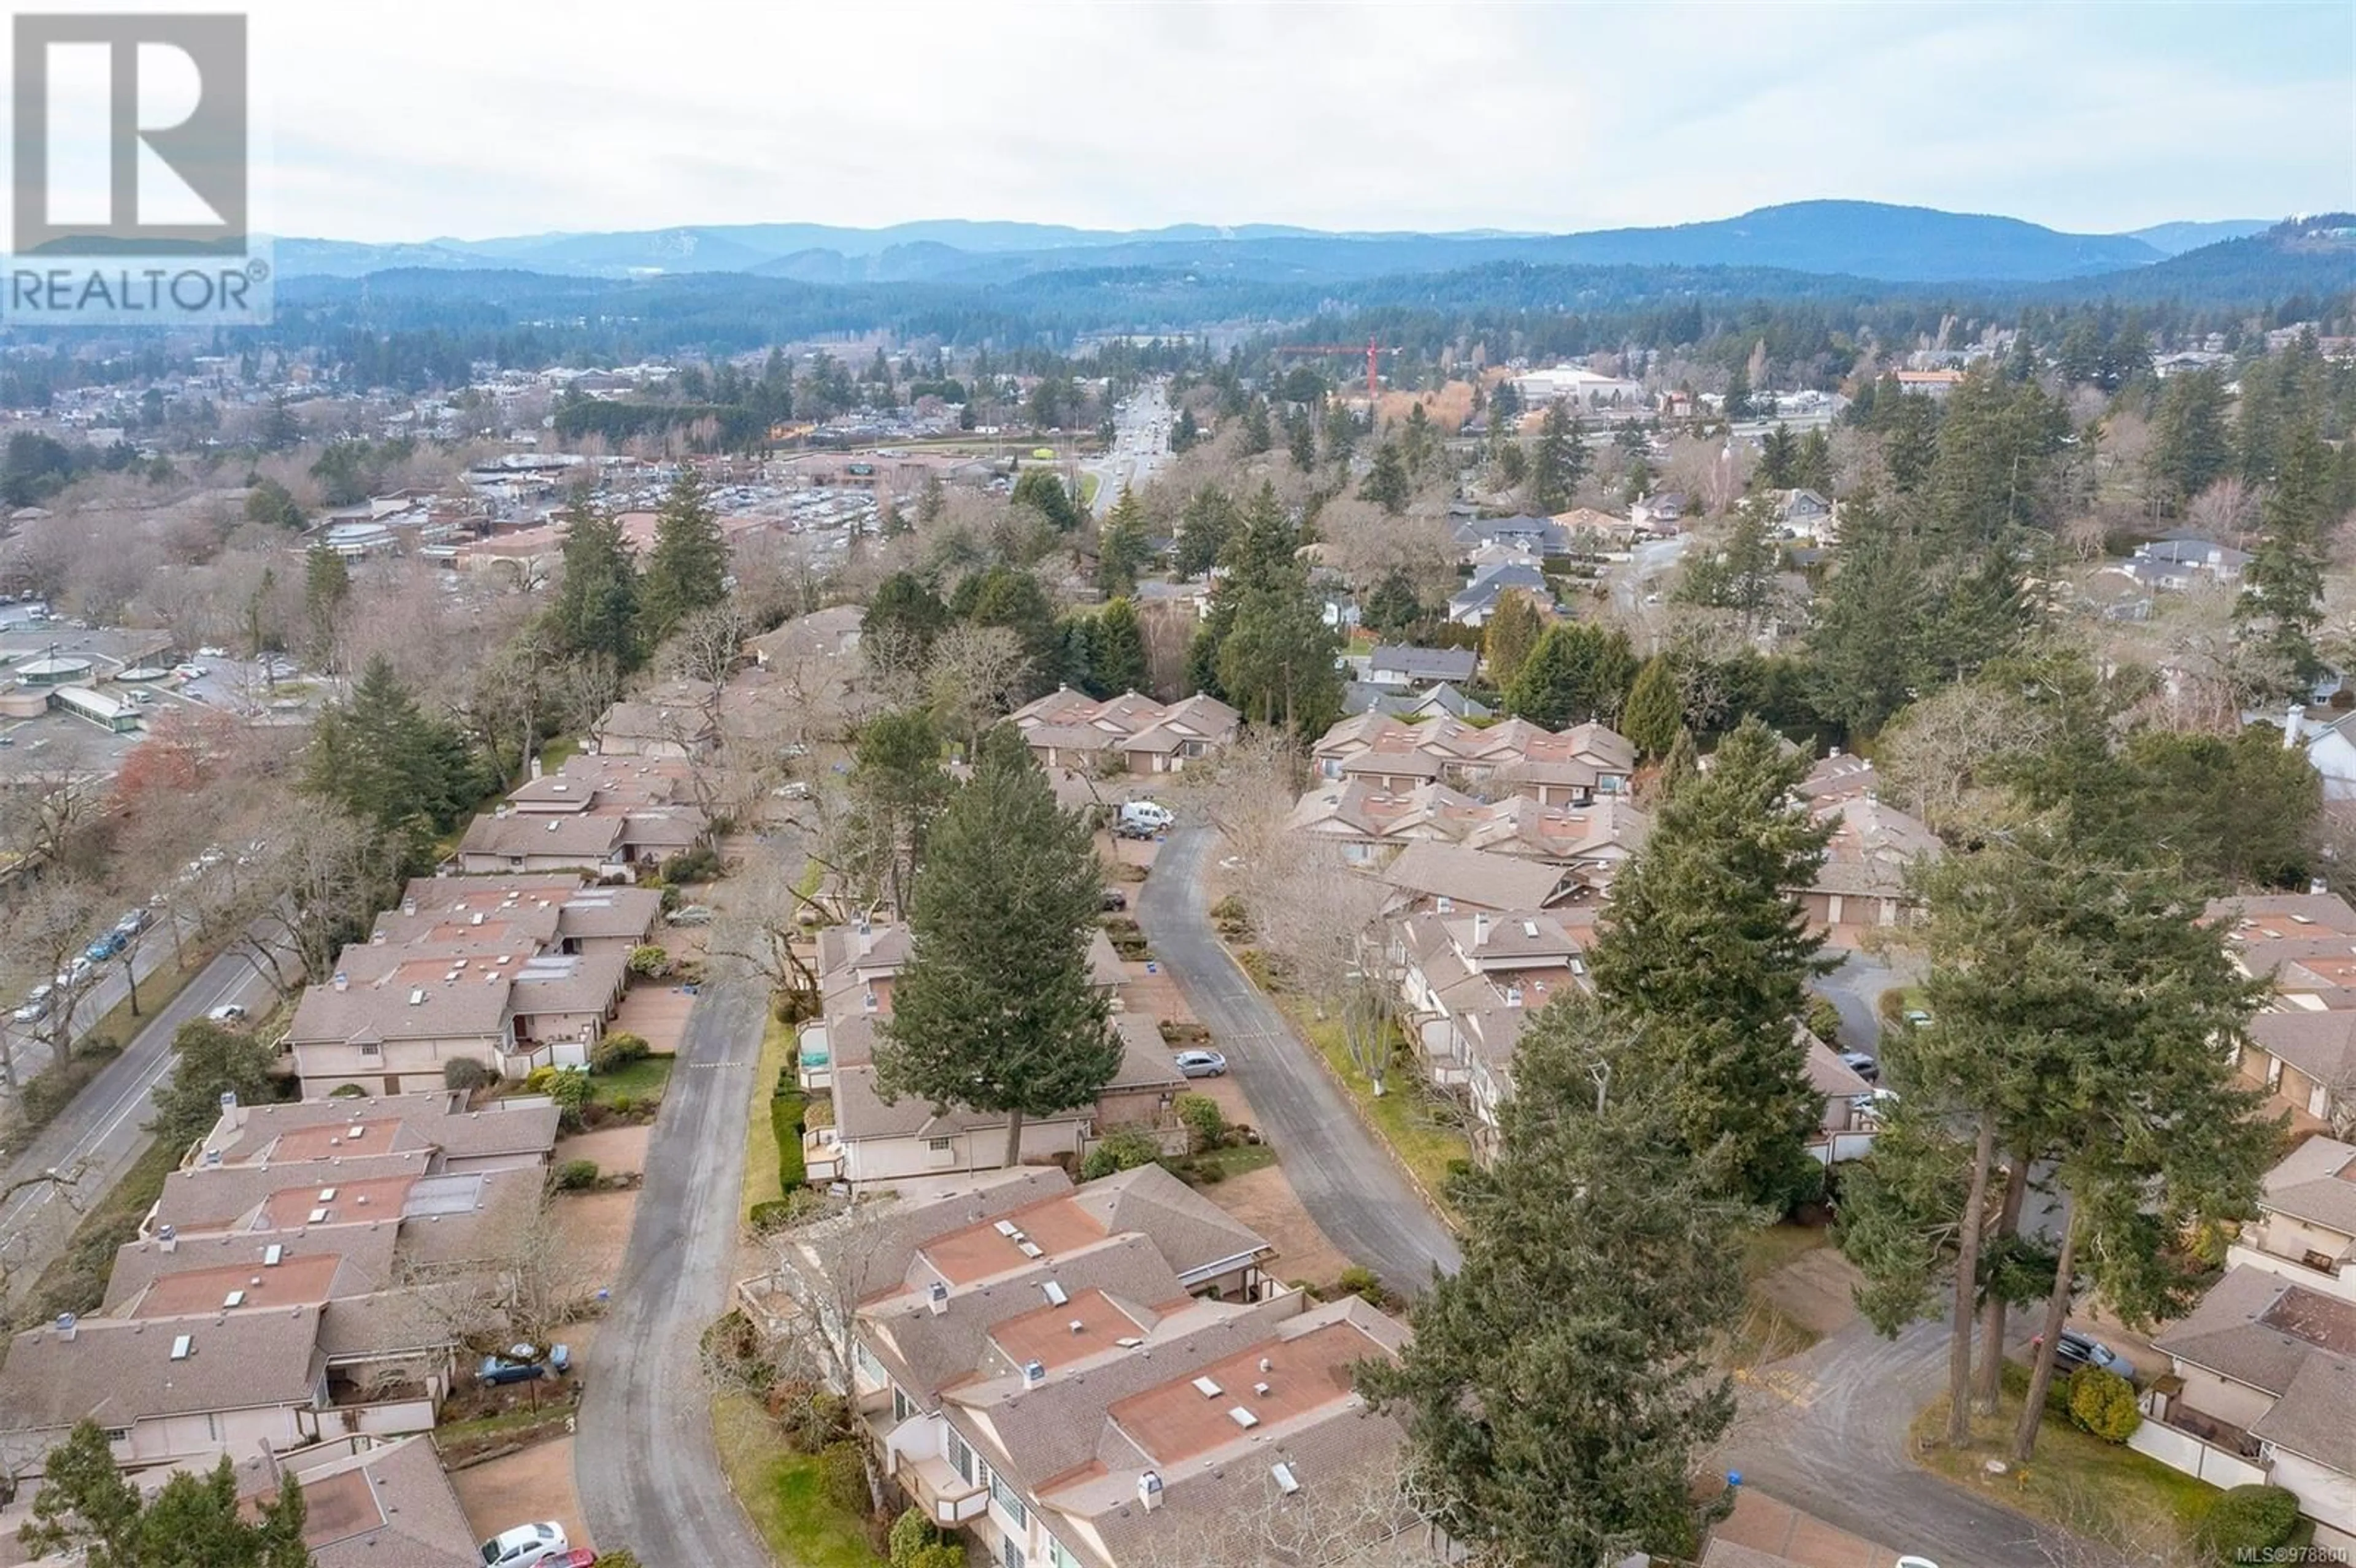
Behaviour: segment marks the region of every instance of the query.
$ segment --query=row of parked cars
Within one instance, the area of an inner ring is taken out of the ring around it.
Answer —
[[[37,1023],[48,1017],[63,994],[71,994],[88,983],[100,965],[121,955],[154,921],[152,911],[143,907],[127,911],[113,926],[95,938],[49,981],[35,987],[11,1015],[13,1021],[22,1024]]]

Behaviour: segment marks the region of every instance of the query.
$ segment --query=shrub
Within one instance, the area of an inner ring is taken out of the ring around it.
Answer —
[[[2142,1421],[2133,1386],[2123,1377],[2100,1368],[2083,1365],[2069,1379],[2069,1409],[2072,1421],[2082,1429],[2109,1443],[2125,1443]]]
[[[2221,1563],[2257,1562],[2267,1550],[2285,1544],[2299,1523],[2298,1500],[2292,1492],[2278,1487],[2253,1484],[2230,1488],[2211,1505],[2199,1528],[2200,1541]]]
[[[1215,1101],[1200,1093],[1183,1093],[1175,1098],[1173,1109],[1188,1131],[1191,1151],[1200,1153],[1217,1148],[1223,1141],[1227,1130],[1224,1114]]]
[[[1379,1309],[1389,1311],[1399,1306],[1398,1299],[1370,1269],[1354,1265],[1344,1270],[1336,1278],[1333,1296],[1355,1295]]]
[[[637,1108],[637,1103],[634,1096],[626,1093],[614,1095],[610,1102],[610,1108],[618,1115],[628,1115]]]
[[[579,1127],[583,1111],[590,1101],[591,1088],[587,1074],[576,1072],[566,1072],[554,1074],[547,1090],[560,1110],[560,1124],[568,1127]]]
[[[646,978],[659,979],[670,975],[674,963],[669,953],[659,944],[648,944],[633,947],[627,961],[628,972],[634,976]]]
[[[843,1510],[863,1519],[873,1512],[862,1445],[856,1438],[829,1444],[819,1454],[823,1491],[827,1499]]]
[[[1842,1021],[1838,1008],[1829,998],[1818,994],[1811,994],[1804,1020],[1809,1031],[1826,1043],[1838,1049]]]
[[[722,872],[722,861],[716,850],[707,847],[681,852],[664,861],[661,868],[661,880],[670,884],[708,882],[716,879]]]
[[[554,1177],[554,1184],[559,1190],[580,1191],[594,1188],[600,1180],[600,1168],[595,1161],[584,1158],[576,1158],[565,1162],[558,1168]]]
[[[781,1189],[789,1196],[804,1187],[809,1178],[802,1141],[804,1128],[805,1101],[798,1092],[774,1095],[771,1104],[772,1130],[779,1153]]]
[[[446,1088],[469,1092],[486,1087],[496,1081],[496,1074],[481,1061],[468,1057],[457,1057],[446,1061],[444,1067],[444,1084]]]
[[[919,1509],[912,1507],[905,1511],[894,1520],[888,1536],[888,1556],[893,1568],[926,1568],[935,1559],[939,1549],[948,1544],[946,1539]],[[963,1563],[962,1549],[958,1547],[957,1562]]]
[[[610,1072],[618,1071],[648,1056],[650,1050],[648,1043],[642,1037],[628,1031],[615,1031],[605,1036],[591,1053],[590,1065],[594,1072]]]
[[[1117,1127],[1087,1154],[1081,1164],[1081,1179],[1093,1179],[1157,1161],[1162,1153],[1157,1141],[1149,1133],[1135,1127]]]
[[[367,1092],[360,1085],[353,1083],[344,1083],[331,1091],[328,1097],[333,1098],[355,1098],[363,1097]]]
[[[524,1082],[527,1091],[537,1093],[547,1093],[558,1071],[551,1065],[543,1065],[530,1069]]]
[[[967,1558],[964,1548],[958,1544],[945,1541],[921,1549],[911,1556],[904,1568],[965,1568]]]

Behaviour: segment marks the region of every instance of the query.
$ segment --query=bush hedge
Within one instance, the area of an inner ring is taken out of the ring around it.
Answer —
[[[1190,1150],[1198,1154],[1220,1147],[1226,1133],[1226,1125],[1223,1111],[1215,1100],[1200,1093],[1183,1093],[1175,1098],[1173,1108],[1188,1131]]]
[[[1093,1179],[1158,1161],[1162,1153],[1159,1143],[1151,1134],[1136,1127],[1118,1127],[1087,1153],[1079,1167],[1082,1180]]]
[[[629,1031],[615,1031],[605,1035],[593,1050],[590,1058],[590,1068],[594,1072],[610,1072],[618,1071],[650,1055],[650,1046],[643,1037]]]
[[[2258,1562],[2267,1550],[2285,1545],[2300,1524],[2298,1500],[2292,1492],[2278,1487],[2253,1484],[2228,1488],[2211,1505],[2199,1528],[2200,1541],[2222,1563]]]
[[[557,1189],[567,1191],[580,1191],[594,1188],[600,1180],[600,1168],[595,1161],[584,1158],[576,1158],[565,1162],[558,1168],[553,1179]]]
[[[469,1092],[487,1087],[497,1081],[497,1076],[486,1063],[472,1057],[456,1057],[446,1061],[443,1068],[445,1088]]]
[[[2069,1379],[2069,1411],[2072,1421],[2082,1429],[2110,1443],[2124,1444],[2142,1422],[2133,1385],[2117,1374],[2097,1367],[2082,1366]]]

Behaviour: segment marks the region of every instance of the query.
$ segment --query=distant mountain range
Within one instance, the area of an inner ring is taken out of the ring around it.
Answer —
[[[1268,224],[1226,229],[1194,224],[1131,232],[1012,222],[937,220],[867,229],[798,223],[747,224],[378,245],[287,237],[275,241],[281,277],[357,277],[394,269],[510,270],[556,276],[616,279],[684,273],[738,273],[821,284],[923,283],[986,286],[1074,271],[1136,270],[1197,273],[1228,282],[1308,284],[1450,272],[1487,265],[1762,268],[1892,282],[2043,283],[2124,272],[2269,227],[2257,220],[2172,223],[2120,235],[2070,234],[2014,219],[1867,202],[1810,201],[1761,208],[1730,219],[1550,236],[1485,230],[1445,232],[1330,232]]]

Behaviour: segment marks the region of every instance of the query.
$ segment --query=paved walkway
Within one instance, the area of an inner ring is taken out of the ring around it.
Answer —
[[[1219,944],[1206,914],[1203,876],[1215,831],[1189,825],[1172,831],[1135,902],[1135,912],[1156,956],[1173,976],[1195,1017],[1210,1029],[1310,1215],[1342,1253],[1373,1270],[1392,1288],[1410,1295],[1423,1288],[1436,1268],[1453,1272],[1461,1261],[1453,1237],[1420,1200],[1311,1052]]]
[[[712,1392],[700,1372],[698,1347],[702,1330],[725,1309],[736,1240],[747,1109],[763,1035],[763,987],[748,981],[704,989],[691,1013],[648,1153],[637,1211],[616,1284],[611,1315],[600,1325],[584,1369],[588,1380],[575,1449],[575,1477],[594,1540],[608,1550],[630,1548],[650,1565],[753,1565],[771,1560],[730,1489],[721,1467],[712,1423]]]

